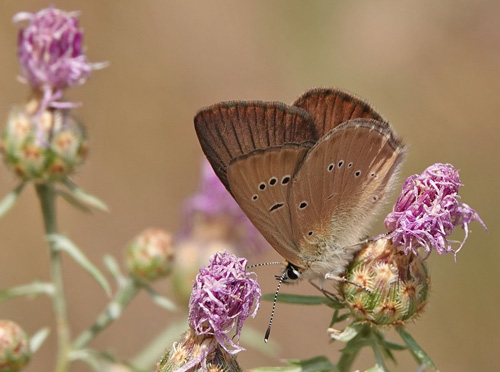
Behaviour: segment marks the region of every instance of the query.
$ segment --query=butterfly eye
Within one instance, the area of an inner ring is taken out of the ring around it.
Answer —
[[[266,184],[263,182],[259,184],[258,188],[261,190],[265,190],[266,188]]]
[[[338,162],[338,166],[339,168],[343,166],[342,165],[344,164],[344,161],[342,160]]]
[[[355,172],[355,177],[359,177],[361,175],[361,171],[359,170]]]
[[[277,178],[276,177],[272,177],[271,179],[270,177],[269,184],[271,186],[272,186],[276,185],[277,181]]]
[[[283,177],[281,181],[282,186],[283,185],[287,185],[285,184],[289,183],[290,179],[290,176],[287,175]]]
[[[330,172],[334,169],[334,165],[332,162],[328,167],[327,169],[329,173]]]
[[[299,204],[299,209],[301,209],[301,210],[307,207],[308,203],[304,201]]]
[[[307,236],[312,236],[313,234],[312,230],[311,232],[310,230],[307,234],[309,235]]]

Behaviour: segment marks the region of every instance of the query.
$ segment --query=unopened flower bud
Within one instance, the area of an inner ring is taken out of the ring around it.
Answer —
[[[15,372],[20,370],[29,362],[31,355],[29,348],[28,338],[26,334],[19,325],[14,322],[7,320],[0,320],[0,372]]]
[[[169,274],[172,270],[174,257],[173,242],[173,238],[171,234],[161,229],[151,228],[144,231],[135,238],[128,246],[126,250],[126,258],[127,266],[131,274],[138,278],[148,281],[153,281]]]
[[[182,337],[180,341],[174,343],[157,364],[157,372],[182,372],[193,371],[218,372],[240,372],[242,370],[237,361],[235,356],[228,353],[212,336],[196,336],[194,329],[189,329]]]
[[[6,127],[0,139],[0,148],[6,165],[12,171],[23,181],[36,181],[49,182],[58,181],[66,178],[79,166],[84,162],[87,152],[87,143],[85,130],[68,109],[46,109],[40,113],[36,113],[40,103],[40,97],[35,97],[24,106],[12,108]]]
[[[341,293],[355,319],[378,325],[400,325],[420,314],[426,306],[429,292],[430,278],[424,261],[418,256],[411,254],[406,254],[395,247],[390,239],[381,239],[371,242],[356,255],[347,272],[346,276],[347,282],[341,283]]]

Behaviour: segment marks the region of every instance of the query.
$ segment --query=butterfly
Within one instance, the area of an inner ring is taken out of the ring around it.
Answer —
[[[251,221],[270,244],[288,262],[281,277],[283,282],[292,282],[302,278],[313,279],[319,278],[322,283],[325,278],[339,279],[359,248],[359,244],[395,179],[406,152],[405,145],[386,120],[365,101],[345,91],[331,88],[316,88],[305,92],[291,106],[278,102],[248,101],[231,101],[218,103],[200,110],[194,118],[195,129],[202,149],[218,177]]]

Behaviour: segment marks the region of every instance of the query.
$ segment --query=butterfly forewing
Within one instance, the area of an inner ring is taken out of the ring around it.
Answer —
[[[311,116],[302,109],[275,102],[266,102],[254,101],[248,102],[237,101],[233,102],[223,102],[201,110],[197,114],[194,119],[196,131],[203,150],[217,175],[229,191],[230,189],[227,177],[227,168],[231,160],[259,149],[282,145],[286,143],[302,143],[308,141],[316,141],[318,137]]]
[[[338,89],[328,88],[316,88],[308,91],[302,95],[292,105],[302,108],[311,114],[314,120],[319,135],[322,136],[340,124],[354,119],[361,118],[374,119],[378,121],[385,121],[381,115],[377,112],[365,101],[347,92]]]
[[[288,203],[289,188],[292,182],[292,177],[298,165],[302,160],[312,144],[305,143],[300,145],[289,144],[256,151],[232,160],[228,168],[228,179],[233,196],[247,216],[278,253],[282,255],[285,259],[301,268],[302,264],[299,258],[299,251],[294,241],[291,222],[290,209]]]
[[[371,218],[382,200],[404,154],[404,147],[400,140],[396,138],[388,124],[372,120],[357,119],[343,124],[332,130],[313,146],[304,159],[295,176],[291,187],[289,200],[294,239],[303,254],[311,259],[318,259],[324,254],[323,250],[334,250],[354,244],[365,234]]]

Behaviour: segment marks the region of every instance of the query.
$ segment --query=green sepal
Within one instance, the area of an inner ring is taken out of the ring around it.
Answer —
[[[0,202],[0,218],[2,217],[14,206],[18,199],[26,183],[24,182],[20,184],[15,188],[15,189],[7,194]]]
[[[108,212],[109,210],[105,203],[96,197],[86,192],[68,179],[67,178],[63,180],[62,179],[61,183],[68,188],[76,199],[83,203],[100,210]]]
[[[50,334],[50,329],[47,327],[41,329],[37,332],[34,335],[30,336],[29,343],[30,350],[33,354],[34,353],[40,348]]]
[[[397,327],[396,329],[399,334],[418,363],[424,364],[437,371],[437,369],[434,363],[430,357],[426,353],[418,344],[410,334],[402,327]]]
[[[262,367],[250,370],[253,372],[320,372],[337,372],[338,370],[336,366],[329,361],[326,357],[322,356],[318,356],[308,359],[304,360],[290,359],[284,361],[289,364],[289,366],[275,367]]]
[[[111,289],[105,277],[99,270],[70,239],[63,235],[59,234],[50,234],[46,237],[50,244],[53,244],[58,250],[66,252],[69,256],[94,278],[102,288],[108,296],[111,296]]]

